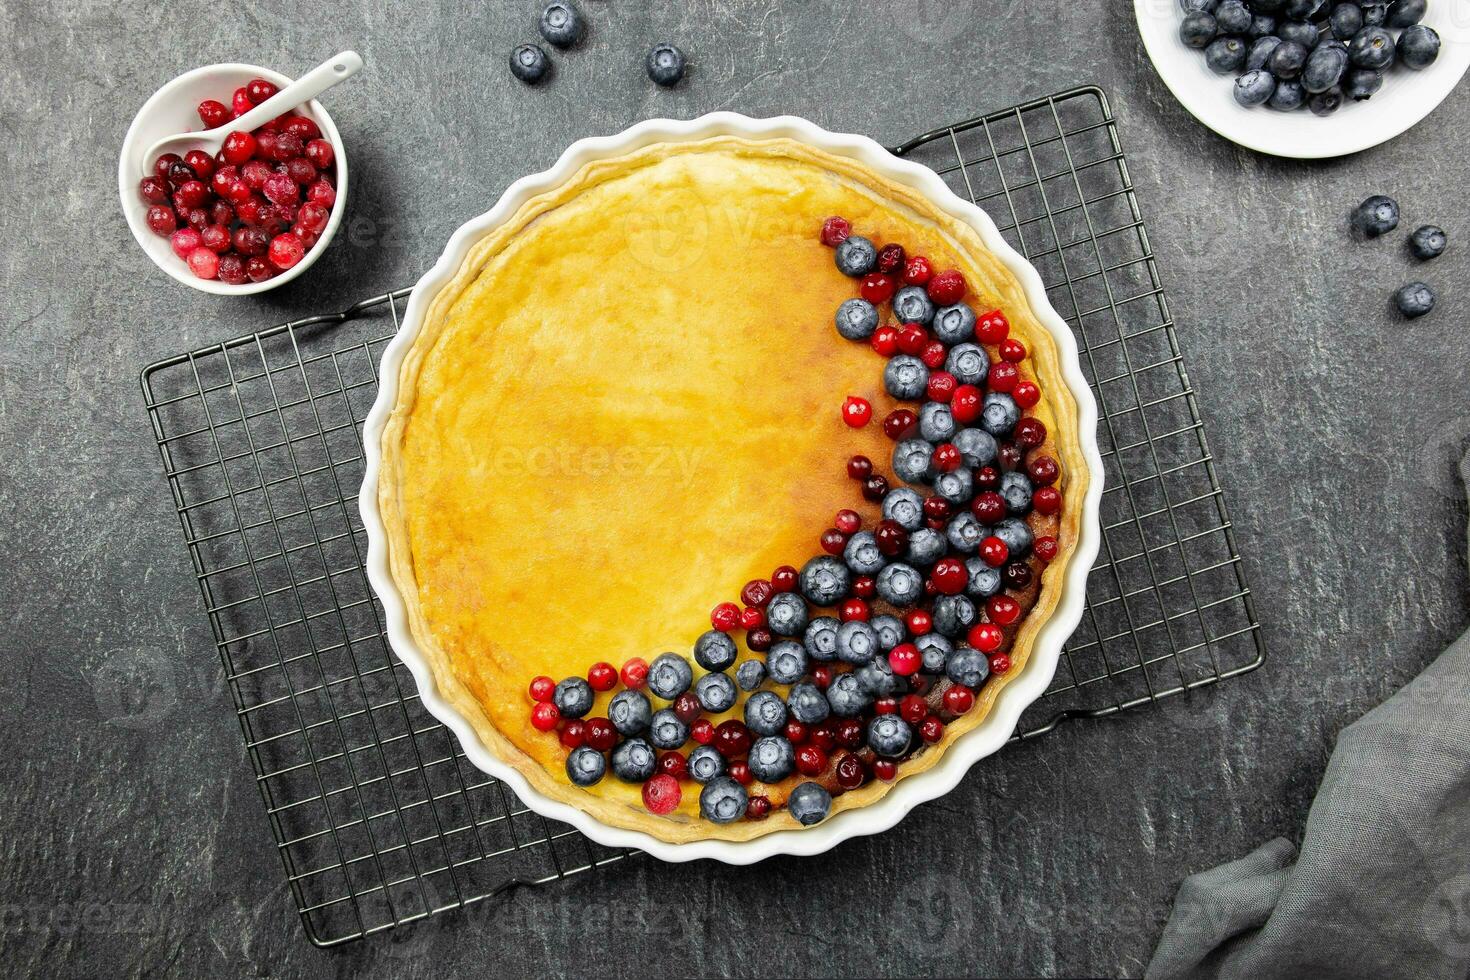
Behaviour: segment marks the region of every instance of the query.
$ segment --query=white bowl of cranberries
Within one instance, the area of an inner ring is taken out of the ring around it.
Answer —
[[[174,134],[223,126],[292,81],[277,71],[245,64],[217,64],[194,69],[163,86],[140,108],[125,137],[119,167],[119,188],[124,212],[134,237],[157,266],[182,283],[218,295],[247,295],[271,289],[298,277],[322,254],[340,223],[347,190],[347,166],[341,138],[329,114],[315,99],[249,133],[231,133],[220,152],[212,156],[200,151],[146,161],[143,156],[156,140]]]

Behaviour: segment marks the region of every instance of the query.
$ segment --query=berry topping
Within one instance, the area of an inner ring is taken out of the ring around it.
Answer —
[[[572,749],[580,747],[585,742],[585,724],[579,720],[571,720],[564,726],[560,735],[560,741],[563,746]]]
[[[927,396],[932,402],[949,403],[954,395],[957,385],[955,377],[946,371],[935,370],[930,375],[927,387]]]
[[[897,341],[899,352],[911,356],[916,356],[924,352],[929,343],[928,333],[921,327],[915,324],[907,324],[899,329]]]
[[[974,694],[972,690],[962,685],[955,684],[945,691],[943,698],[945,708],[951,713],[957,715],[966,714],[974,705]]]
[[[767,817],[771,808],[771,803],[765,795],[758,795],[750,798],[746,807],[746,818],[752,820],[761,820]]]
[[[845,399],[842,409],[843,420],[849,427],[860,428],[867,425],[872,416],[872,406],[866,399],[855,396],[850,396]]]
[[[713,744],[720,754],[728,758],[738,757],[747,754],[751,745],[751,734],[743,723],[733,718],[720,723],[714,730]]]
[[[960,302],[964,297],[967,286],[965,279],[959,271],[951,269],[933,275],[927,284],[927,291],[930,298],[939,306],[950,306]]]
[[[611,690],[618,683],[618,672],[611,664],[604,662],[599,662],[590,667],[587,674],[588,683],[594,691],[603,692]]]
[[[836,528],[828,528],[821,536],[819,540],[820,548],[829,555],[837,555],[843,553],[848,537],[840,530]]]
[[[679,805],[682,793],[678,780],[673,776],[666,773],[660,773],[649,779],[642,787],[642,797],[645,807],[652,813],[659,815],[670,813]]]
[[[849,477],[856,480],[867,480],[873,474],[873,467],[871,461],[867,457],[860,455],[854,455],[847,463],[847,472]],[[791,569],[792,576],[794,582],[795,570]],[[789,591],[789,589],[782,589],[778,588],[777,591]],[[776,579],[773,575],[773,585]],[[790,566],[783,566],[784,569]]]
[[[995,653],[989,659],[989,666],[992,673],[997,674],[1003,674],[1010,670],[1011,665],[1011,661],[1008,655],[1003,653]]]
[[[725,633],[738,628],[740,620],[740,609],[734,602],[723,602],[716,605],[711,612],[710,619],[713,628]]]
[[[999,345],[1009,334],[1009,325],[1005,315],[996,309],[979,316],[975,330],[976,338],[983,344]]]
[[[929,282],[933,275],[932,266],[928,259],[922,256],[915,256],[906,262],[903,274],[903,280],[907,285],[924,286]]]
[[[552,678],[541,674],[531,681],[528,689],[531,699],[535,702],[546,702],[551,700],[556,685]]]
[[[826,219],[821,227],[820,238],[823,244],[829,247],[835,247],[847,239],[851,234],[851,224],[846,219],[839,216],[833,216]]]
[[[872,272],[864,276],[860,292],[862,298],[873,304],[880,304],[890,301],[896,289],[896,285],[891,277],[881,272]]]
[[[634,657],[625,662],[620,672],[622,683],[627,687],[635,689],[642,687],[646,681],[649,671],[648,663],[642,658]]]
[[[1005,564],[1009,556],[1009,550],[1006,544],[1001,538],[994,536],[986,537],[981,543],[979,551],[983,560],[992,567],[999,567]]]
[[[538,702],[533,708],[531,714],[531,720],[533,727],[542,732],[548,732],[555,728],[560,718],[560,713],[554,703],[548,702]]]
[[[956,595],[963,592],[969,580],[969,575],[962,561],[953,557],[942,559],[936,564],[932,573],[932,579],[939,591],[947,595]]]
[[[889,243],[884,245],[879,249],[877,261],[877,271],[889,275],[901,275],[905,265],[905,249],[901,244]]]
[[[986,612],[991,621],[1002,626],[1013,624],[1020,616],[1020,606],[1015,600],[1007,596],[994,596],[987,601]]]

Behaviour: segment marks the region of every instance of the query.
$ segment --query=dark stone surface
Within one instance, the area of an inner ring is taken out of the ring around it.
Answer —
[[[1185,115],[1142,56],[1129,4],[733,2],[645,5],[584,0],[590,37],[556,62],[554,81],[533,92],[508,78],[506,51],[532,32],[535,2],[301,5],[293,11],[192,2],[150,6],[18,1],[0,9],[9,55],[0,65],[6,194],[0,197],[0,268],[5,290],[0,351],[0,545],[5,553],[3,662],[0,944],[8,973],[86,975],[500,975],[1140,973],[1181,878],[1280,834],[1296,837],[1337,730],[1402,683],[1465,626],[1464,509],[1448,461],[1466,431],[1463,185],[1470,114],[1463,88],[1404,138],[1346,160],[1307,164],[1267,159],[1225,143]],[[731,108],[758,115],[789,112],[891,142],[946,121],[1083,82],[1102,84],[1114,101],[1273,656],[1262,671],[1192,698],[1012,746],[885,836],[849,842],[822,858],[737,869],[638,862],[487,902],[471,912],[329,953],[308,946],[296,918],[229,704],[138,394],[137,370],[156,358],[413,281],[460,222],[485,209],[512,179],[549,164],[573,138],[612,132],[645,117]],[[244,60],[296,72],[349,45],[369,67],[329,102],[353,154],[350,224],[309,277],[261,298],[226,302],[178,286],[155,271],[130,239],[115,202],[116,152],[132,112],[160,83],[201,62]],[[1407,230],[1430,220],[1449,230],[1450,251],[1421,272],[1441,294],[1434,315],[1408,325],[1387,313],[1391,289],[1421,274],[1396,238],[1356,245],[1345,234],[1348,209],[1374,191],[1397,196]],[[642,77],[643,52],[663,38],[685,46],[693,65],[682,87],[658,91]]]

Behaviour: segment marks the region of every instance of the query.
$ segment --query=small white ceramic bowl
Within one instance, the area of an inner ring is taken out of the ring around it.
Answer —
[[[1305,109],[1285,113],[1262,107],[1247,110],[1233,99],[1233,76],[1215,74],[1205,63],[1204,52],[1184,46],[1177,33],[1184,15],[1178,0],[1134,0],[1135,13],[1144,47],[1163,81],[1183,106],[1203,124],[1229,140],[1247,148],[1282,157],[1309,159],[1338,157],[1362,151],[1396,137],[1426,117],[1454,89],[1470,65],[1470,3],[1465,0],[1432,0],[1422,22],[1441,35],[1441,52],[1434,64],[1418,72],[1399,65],[1390,71],[1381,90],[1365,102],[1347,102],[1329,117],[1317,117]]]
[[[331,241],[340,224],[348,190],[347,158],[342,140],[328,112],[314,99],[295,110],[314,121],[334,149],[337,197],[327,225],[317,242],[295,266],[268,280],[237,285],[195,277],[184,261],[174,254],[168,238],[154,234],[145,221],[148,205],[137,193],[140,180],[151,173],[151,162],[142,158],[152,143],[166,136],[204,129],[196,111],[199,102],[209,98],[228,105],[233,92],[253,78],[264,78],[283,88],[293,79],[267,68],[245,64],[229,63],[203,66],[177,77],[155,92],[137,113],[123,141],[118,170],[119,190],[124,215],[138,244],[160,269],[187,286],[216,295],[248,295],[269,291],[298,277],[315,262]]]

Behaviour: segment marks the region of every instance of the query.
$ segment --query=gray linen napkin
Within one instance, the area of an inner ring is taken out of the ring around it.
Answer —
[[[1465,633],[1404,689],[1341,732],[1308,818],[1299,855],[1287,839],[1274,839],[1242,859],[1186,878],[1145,976],[1159,980],[1178,977],[1266,978],[1285,977],[1466,978],[1470,973],[1470,634]],[[1470,456],[1460,462],[1460,475],[1470,484]]]

